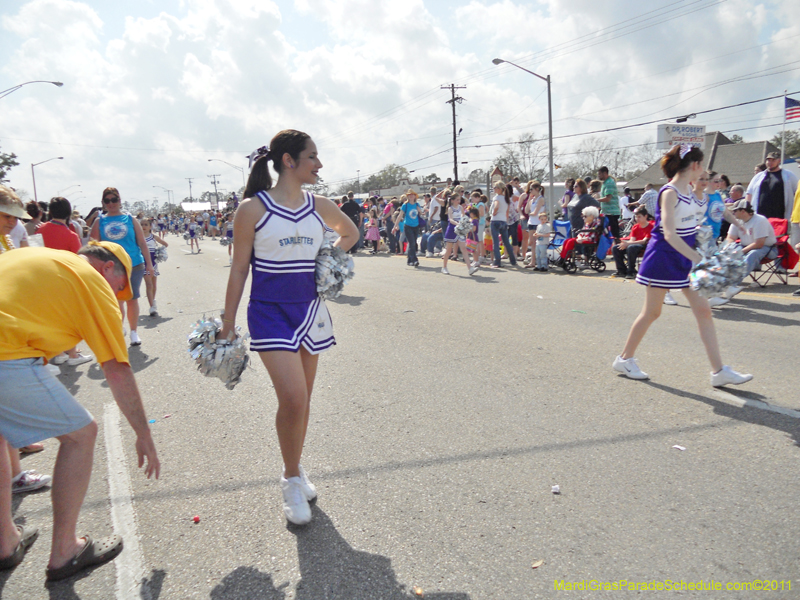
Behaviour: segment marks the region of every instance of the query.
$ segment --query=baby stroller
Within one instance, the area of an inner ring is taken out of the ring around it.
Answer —
[[[606,265],[604,261],[597,257],[597,252],[598,244],[603,234],[604,228],[604,219],[601,217],[592,228],[583,228],[576,231],[576,237],[572,246],[561,261],[562,268],[568,273],[575,273],[578,269],[578,262],[582,259],[584,264],[597,272],[602,272],[606,270]]]

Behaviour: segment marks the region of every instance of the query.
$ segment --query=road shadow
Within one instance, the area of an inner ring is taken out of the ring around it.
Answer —
[[[145,329],[153,329],[158,327],[172,320],[172,317],[165,317],[160,315],[155,317],[145,316],[140,317],[139,322],[139,326]]]
[[[273,583],[272,578],[268,573],[264,573],[253,567],[239,567],[224,577],[222,581],[211,590],[210,600],[282,600],[286,597],[283,589],[288,583],[276,588]]]
[[[698,401],[709,405],[717,415],[743,422],[771,428],[791,436],[796,446],[800,447],[800,420],[792,417],[748,406],[738,407],[725,402],[648,380],[642,383],[651,387],[673,395]],[[726,388],[725,392],[744,400],[757,401],[770,404],[769,399],[762,395],[744,390]]]
[[[301,580],[296,584],[296,600],[340,599],[345,600],[407,600],[414,596],[408,587],[398,582],[388,557],[356,550],[340,535],[326,513],[314,504],[312,508],[314,521],[305,527],[289,527],[290,531],[296,536]],[[426,593],[424,598],[439,600],[468,600],[470,595],[463,593]]]
[[[327,301],[338,304],[344,304],[352,306],[359,306],[363,303],[366,298],[362,296],[348,296],[342,295],[337,298],[333,299]]]
[[[140,600],[157,600],[160,596],[166,574],[165,570],[153,569],[149,577],[144,577],[141,582],[140,595]]]
[[[800,303],[785,304],[778,302],[771,302],[767,300],[759,300],[737,296],[722,308],[713,311],[715,319],[742,322],[757,322],[780,327],[789,326],[800,327]],[[776,315],[770,313],[783,313],[786,317]]]

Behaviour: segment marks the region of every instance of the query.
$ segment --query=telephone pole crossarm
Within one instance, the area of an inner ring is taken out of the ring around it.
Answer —
[[[456,108],[456,103],[462,103],[464,98],[455,95],[455,89],[466,89],[466,86],[457,86],[453,83],[448,86],[441,86],[441,89],[449,89],[451,92],[451,99],[445,102],[451,104],[452,110],[453,137],[454,181],[459,181],[458,174],[457,142]]]

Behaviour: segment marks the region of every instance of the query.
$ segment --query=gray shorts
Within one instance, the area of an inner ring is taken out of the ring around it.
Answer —
[[[142,280],[144,275],[145,269],[145,262],[132,268],[130,278],[131,289],[133,294],[132,300],[137,300],[140,296],[140,288]]]
[[[45,367],[43,358],[29,358],[14,360],[0,361],[0,433],[15,449],[51,438],[61,436],[83,428],[93,422],[93,417]]]

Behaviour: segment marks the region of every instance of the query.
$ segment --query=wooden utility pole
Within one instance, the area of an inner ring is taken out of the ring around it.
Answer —
[[[453,138],[454,168],[454,181],[459,181],[458,172],[457,145],[456,110],[456,103],[461,103],[465,100],[463,98],[455,95],[455,89],[466,89],[466,86],[457,86],[453,83],[448,86],[441,86],[441,89],[450,89],[451,93],[451,99],[445,102],[451,104],[452,108]]]

